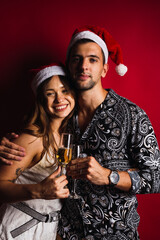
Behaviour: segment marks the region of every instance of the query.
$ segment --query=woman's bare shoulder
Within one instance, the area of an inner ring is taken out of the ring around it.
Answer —
[[[19,145],[25,148],[26,149],[37,148],[35,149],[39,150],[43,149],[43,144],[42,137],[37,137],[27,133],[21,133],[18,138],[17,138],[13,140],[14,143]]]

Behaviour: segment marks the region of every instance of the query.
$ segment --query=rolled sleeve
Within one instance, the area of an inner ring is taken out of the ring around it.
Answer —
[[[137,194],[141,186],[141,179],[137,171],[128,171],[129,176],[130,175],[132,185],[131,190],[131,191],[136,194],[136,192]]]

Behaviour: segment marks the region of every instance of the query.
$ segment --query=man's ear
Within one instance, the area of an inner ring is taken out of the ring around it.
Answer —
[[[109,67],[109,65],[107,63],[103,65],[103,69],[101,77],[102,75],[103,79],[106,75],[108,71]]]

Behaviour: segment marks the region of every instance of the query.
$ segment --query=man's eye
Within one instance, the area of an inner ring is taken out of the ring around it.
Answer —
[[[72,58],[71,62],[72,60],[72,63],[78,63],[80,59],[78,58]]]
[[[90,61],[92,63],[97,62],[97,59],[91,58]]]

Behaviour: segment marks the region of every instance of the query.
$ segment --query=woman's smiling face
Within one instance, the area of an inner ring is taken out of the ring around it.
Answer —
[[[61,80],[59,76],[53,76],[44,87],[44,95],[47,101],[47,112],[54,118],[64,118],[68,116],[73,109],[75,105],[74,95],[67,85]]]

